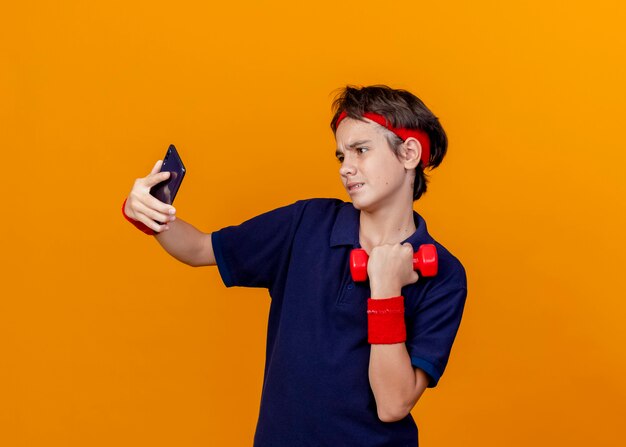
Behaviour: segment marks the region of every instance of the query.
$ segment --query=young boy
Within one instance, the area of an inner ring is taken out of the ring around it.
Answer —
[[[254,440],[254,446],[417,446],[418,431],[410,412],[427,387],[434,387],[444,371],[460,322],[467,293],[466,273],[460,261],[429,235],[424,219],[413,208],[413,203],[427,190],[424,169],[438,167],[447,151],[447,137],[437,118],[415,95],[381,85],[360,88],[346,87],[333,103],[335,113],[330,125],[336,139],[340,178],[352,202],[330,199],[301,200],[215,232],[206,234],[174,216],[176,210],[149,195],[150,187],[166,179],[169,173],[159,173],[160,160],[147,177],[137,180],[122,209],[127,219],[148,234],[152,234],[168,253],[190,266],[217,265],[225,286],[267,287],[271,296],[264,377],[259,417]],[[438,255],[438,274],[433,277],[421,277],[412,267],[413,252],[423,244],[435,244]],[[350,251],[356,248],[364,248],[370,258],[367,265],[368,281],[355,283],[349,269]]]

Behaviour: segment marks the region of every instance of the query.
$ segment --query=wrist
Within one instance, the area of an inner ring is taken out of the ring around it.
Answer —
[[[370,286],[371,294],[371,299],[383,299],[391,297],[396,297],[401,295],[401,288],[395,286],[380,284],[382,285],[375,285]]]
[[[157,233],[156,232],[141,222],[134,219],[133,219],[127,215],[125,211],[125,206],[127,201],[127,197],[123,202],[122,209],[122,213],[125,219],[132,224],[138,229],[146,234],[150,235],[154,235]]]

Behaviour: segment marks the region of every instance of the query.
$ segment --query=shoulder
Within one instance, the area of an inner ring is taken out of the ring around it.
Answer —
[[[437,274],[433,277],[420,277],[415,286],[407,289],[407,300],[405,304],[408,308],[407,312],[414,316],[423,314],[422,318],[437,318],[441,315],[460,315],[463,311],[467,296],[467,276],[465,268],[460,260],[439,242],[432,240],[437,250],[438,264]]]
[[[433,239],[433,243],[437,249],[438,263],[438,272],[433,285],[438,284],[445,284],[452,288],[467,288],[467,276],[465,268],[460,260],[449,250],[440,243]]]
[[[310,198],[308,199],[299,200],[293,204],[303,211],[307,218],[321,218],[325,217],[327,218],[336,215],[342,208],[352,206],[352,204],[335,198]]]
[[[314,210],[327,210],[331,209],[340,208],[344,206],[351,205],[351,203],[342,201],[342,200],[335,198],[311,198],[307,199],[298,200],[296,203],[311,209]]]
[[[418,281],[414,286],[407,289],[407,293],[410,297],[411,306],[413,311],[417,311],[424,308],[436,308],[442,306],[450,306],[462,308],[464,304],[467,293],[467,277],[466,270],[460,259],[441,243],[433,238],[429,235],[427,243],[434,244],[437,250],[438,266],[438,270],[436,275],[432,277],[420,277]]]
[[[276,207],[264,212],[260,214],[261,216],[268,215],[289,215],[296,219],[304,214],[317,214],[328,213],[334,209],[338,209],[345,205],[351,205],[338,199],[324,198],[310,198],[308,199],[302,199],[276,206]]]
[[[308,199],[303,199],[280,206],[251,219],[243,224],[257,223],[268,226],[269,224],[279,226],[282,230],[300,231],[304,229],[324,228],[333,226],[342,209],[346,209],[353,204],[334,198],[310,198]]]
[[[414,215],[416,226],[416,231],[408,240],[413,246],[414,251],[418,251],[420,246],[424,244],[431,244],[435,246],[437,252],[438,264],[438,273],[433,277],[423,277],[418,282],[419,288],[419,292],[423,292],[425,288],[434,286],[442,283],[459,288],[466,287],[466,276],[465,269],[459,258],[452,253],[449,249],[433,236],[432,229],[428,227],[426,220],[421,214],[414,210]]]

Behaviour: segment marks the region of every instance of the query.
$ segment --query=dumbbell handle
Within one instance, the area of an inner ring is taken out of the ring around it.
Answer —
[[[436,276],[438,269],[438,259],[436,247],[432,244],[424,244],[419,247],[418,251],[413,253],[413,270],[420,270],[421,276],[428,277]],[[350,254],[350,269],[352,277],[355,282],[360,281],[365,281],[367,278],[367,264],[369,257],[364,249],[353,249]]]

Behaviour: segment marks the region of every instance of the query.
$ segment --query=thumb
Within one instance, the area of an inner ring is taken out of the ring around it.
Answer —
[[[145,178],[145,182],[146,186],[151,187],[169,178],[170,171],[160,172],[163,162],[163,160],[158,160],[151,171],[149,175]]]
[[[152,169],[150,173],[150,175],[152,175],[157,173],[160,171],[162,164],[162,160],[158,160]]]
[[[153,173],[147,177],[146,182],[147,186],[151,187],[168,179],[170,175],[170,171],[166,171],[162,172],[159,172]]]
[[[413,276],[411,280],[413,284],[414,283],[416,282],[420,279],[420,275],[415,271],[413,271]]]

